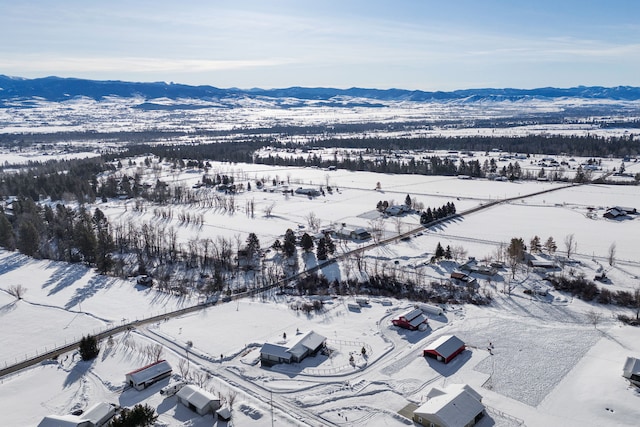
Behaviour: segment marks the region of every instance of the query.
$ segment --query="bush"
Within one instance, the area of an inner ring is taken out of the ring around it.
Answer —
[[[79,348],[79,352],[81,357],[83,361],[91,360],[97,357],[99,353],[99,349],[97,339],[96,337],[89,335],[82,338],[80,342]]]

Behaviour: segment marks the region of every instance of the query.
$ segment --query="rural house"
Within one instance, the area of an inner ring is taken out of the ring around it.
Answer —
[[[116,406],[108,403],[100,402],[87,409],[80,415],[54,415],[46,416],[38,425],[38,427],[101,427],[106,425],[116,413]]]
[[[465,343],[454,335],[444,335],[433,342],[423,350],[423,356],[433,358],[444,363],[448,363],[458,354],[465,350]]]
[[[260,353],[261,361],[261,365],[267,367],[282,363],[298,363],[306,357],[317,354],[325,345],[326,341],[326,337],[316,333],[312,330],[304,334],[289,346],[285,346],[276,344],[268,343],[263,344]]]
[[[133,371],[126,374],[126,384],[138,390],[142,390],[160,380],[169,377],[172,372],[172,368],[166,360],[160,360],[153,363]]]
[[[427,317],[424,313],[420,308],[415,308],[401,315],[397,318],[392,320],[393,325],[401,327],[405,329],[414,330],[425,330],[428,326],[428,321]]]
[[[204,415],[209,413],[213,413],[220,408],[220,399],[216,397],[211,393],[196,386],[192,385],[186,385],[176,394],[178,401],[188,408],[200,415]]]
[[[469,386],[465,384],[452,384],[443,389],[434,388],[428,393],[426,402],[415,410],[413,416],[413,421],[423,426],[430,427],[436,426],[441,427],[469,427],[474,425],[485,415],[485,408],[481,402],[482,396]]]

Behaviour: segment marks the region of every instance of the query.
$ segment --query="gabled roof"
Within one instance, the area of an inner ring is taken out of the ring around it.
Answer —
[[[485,409],[481,402],[481,396],[468,385],[456,384],[452,384],[443,389],[433,389],[429,394],[429,399],[413,413],[417,415],[436,419],[441,426],[445,427],[464,426],[473,420],[480,413]]]
[[[212,402],[215,401],[219,402],[221,400],[209,392],[193,385],[187,385],[180,389],[177,394],[178,398],[186,400],[193,405],[198,409],[203,409]]]
[[[291,346],[287,351],[297,357],[301,356],[308,350],[312,351],[315,350],[322,345],[322,344],[326,339],[325,337],[312,331],[306,333],[294,343]]]
[[[439,338],[430,344],[430,345],[424,349],[434,351],[446,359],[457,351],[460,347],[464,346],[464,342],[458,338],[454,335],[444,335]]]
[[[162,374],[173,370],[166,360],[161,360],[148,365],[130,372],[125,375],[130,376],[133,381],[138,384]]]
[[[288,352],[288,348],[280,345],[269,343],[264,343],[261,349],[261,354],[265,354],[279,359],[290,360],[292,355]]]
[[[49,415],[44,418],[38,425],[38,427],[76,427],[84,424],[88,425],[89,421],[85,419],[78,416],[72,415]]]
[[[640,359],[632,357],[627,357],[623,369],[623,375],[627,375],[629,376],[633,374],[640,374]]]
[[[85,411],[82,415],[82,417],[90,421],[94,424],[97,424],[110,414],[115,414],[113,406],[108,403],[103,402],[99,402]]]

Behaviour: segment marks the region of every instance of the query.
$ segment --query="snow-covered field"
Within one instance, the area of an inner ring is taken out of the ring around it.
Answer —
[[[615,318],[624,309],[584,302],[553,290],[547,298],[525,295],[523,289],[543,282],[541,273],[522,270],[511,296],[503,292],[502,279],[480,280],[481,286],[493,296],[490,306],[450,305],[443,316],[431,317],[429,330],[412,332],[392,327],[390,319],[412,306],[411,301],[369,297],[371,305],[356,312],[347,308],[353,297],[337,297],[327,301],[322,312],[304,313],[291,307],[300,298],[274,294],[218,304],[199,311],[147,325],[113,336],[113,342],[102,341],[100,355],[92,362],[80,362],[76,353],[0,378],[0,425],[33,427],[47,414],[66,414],[104,400],[126,406],[148,402],[160,415],[158,426],[209,426],[216,422],[211,415],[201,417],[178,403],[175,397],[163,398],[158,392],[168,379],[141,392],[124,388],[124,374],[149,362],[145,349],[155,344],[163,345],[163,355],[178,374],[180,361],[189,359],[189,370],[204,386],[225,397],[236,394],[233,425],[366,425],[405,426],[413,423],[398,413],[409,403],[421,404],[431,387],[466,382],[481,394],[489,412],[479,426],[562,426],[637,425],[640,394],[620,376],[626,356],[640,357],[640,329],[621,325]],[[426,265],[437,244],[465,247],[467,254],[481,260],[513,237],[522,237],[526,243],[536,234],[543,240],[553,235],[562,254],[564,237],[573,234],[577,243],[574,269],[590,278],[601,264],[609,269],[610,289],[632,290],[639,285],[640,265],[635,244],[640,233],[640,216],[617,221],[602,218],[603,209],[616,204],[640,208],[640,194],[636,186],[586,185],[564,189],[491,207],[416,234],[409,239],[365,252],[368,264],[376,261],[437,280],[447,278],[455,262]],[[248,165],[213,164],[213,170],[249,180],[266,177],[289,181],[291,187],[326,185],[327,179],[338,191],[312,199],[298,195],[286,197],[280,192],[247,191],[236,196],[239,207],[252,199],[256,205],[254,219],[241,210],[233,215],[212,209],[183,207],[204,215],[202,227],[182,225],[175,219],[164,224],[176,227],[183,242],[191,238],[240,235],[244,239],[250,230],[257,233],[264,248],[290,228],[306,227],[306,216],[313,211],[326,226],[336,223],[367,227],[379,200],[403,202],[407,193],[431,207],[453,201],[460,212],[499,199],[522,196],[563,185],[549,182],[516,183],[436,177],[407,176]],[[198,300],[136,286],[134,282],[100,276],[82,266],[30,259],[17,253],[0,252],[0,368],[99,330],[196,304]],[[332,357],[320,355],[297,364],[260,368],[259,347],[265,342],[286,342],[311,329],[327,337]],[[454,333],[464,340],[469,348],[447,365],[421,357],[423,347],[439,336]],[[139,213],[124,201],[112,200],[97,205],[114,221],[154,221],[153,205]],[[167,174],[167,181],[191,186],[202,177],[198,173]],[[28,289],[19,302],[4,290],[17,283]],[[418,227],[417,214],[401,217],[403,232]],[[607,263],[607,249],[615,241],[617,263],[610,269]],[[596,328],[589,322],[587,313],[593,310],[603,315]],[[397,233],[396,225],[388,218],[384,226],[388,236]],[[344,269],[324,269],[326,275],[346,277]],[[262,207],[276,203],[270,217],[262,214]]]

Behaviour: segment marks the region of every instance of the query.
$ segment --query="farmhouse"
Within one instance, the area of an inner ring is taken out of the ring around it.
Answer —
[[[475,259],[470,259],[466,263],[461,265],[460,268],[461,271],[471,273],[476,273],[488,276],[492,276],[497,274],[497,268],[492,266],[478,264]]]
[[[433,426],[444,427],[467,427],[475,425],[485,414],[485,408],[481,402],[482,396],[469,386],[465,384],[452,384],[442,389],[434,388],[428,393],[426,402],[414,411],[413,420],[420,425],[429,427]]]
[[[138,390],[142,390],[160,380],[169,377],[172,372],[172,368],[166,360],[161,360],[151,364],[130,372],[126,374],[126,384],[133,387]]]
[[[627,357],[626,361],[623,368],[623,377],[629,380],[633,384],[640,387],[640,359],[632,357]]]
[[[347,227],[343,227],[336,231],[335,232],[335,237],[343,239],[366,240],[371,238],[371,234],[363,228],[358,228],[352,229]]]
[[[415,308],[401,315],[397,318],[392,320],[393,325],[396,326],[411,330],[425,330],[428,326],[428,320],[426,316],[420,308]]]
[[[402,214],[408,212],[409,208],[405,205],[394,205],[387,207],[384,212],[388,215],[393,216],[397,216]]]
[[[636,208],[618,206],[614,206],[606,210],[606,212],[602,216],[608,219],[614,219],[627,216],[627,215],[636,214],[637,212]]]
[[[198,413],[200,415],[204,415],[208,413],[213,413],[220,408],[220,399],[209,392],[193,385],[185,385],[176,395],[179,402],[193,411]]]
[[[465,350],[465,343],[454,335],[444,335],[433,342],[423,350],[423,356],[433,358],[444,363],[448,363],[458,354]]]
[[[453,282],[457,284],[466,286],[470,286],[478,289],[479,285],[476,279],[464,273],[460,272],[455,272],[455,271],[450,274],[451,279],[453,279]]]
[[[290,346],[284,346],[276,344],[268,343],[263,344],[260,354],[261,360],[261,365],[267,367],[282,363],[298,363],[306,357],[317,354],[326,344],[326,337],[316,333],[311,330],[303,335]]]
[[[301,187],[295,190],[295,194],[306,195],[310,197],[316,197],[320,195],[321,194],[318,190],[311,188],[303,188]]]
[[[115,414],[116,409],[115,405],[102,402],[96,404],[88,409],[81,415],[51,415],[44,418],[38,425],[38,427],[101,427],[107,424],[109,421]]]

